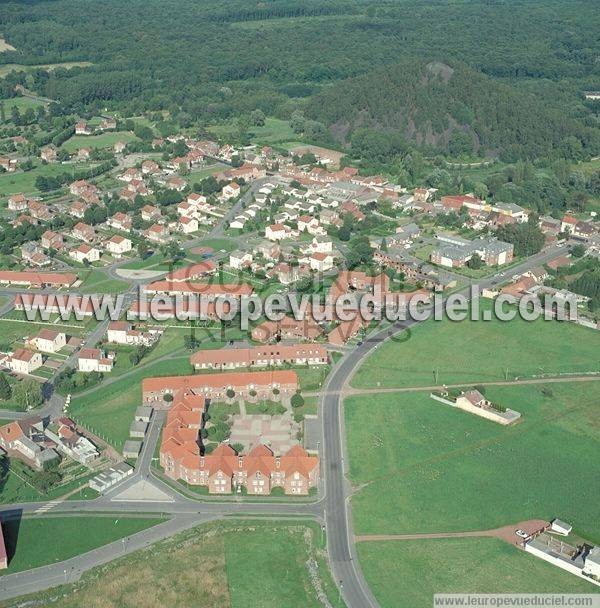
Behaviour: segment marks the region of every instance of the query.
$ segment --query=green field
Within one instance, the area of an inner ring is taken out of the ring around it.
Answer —
[[[131,132],[107,132],[102,134],[85,136],[86,135],[75,135],[65,142],[62,147],[70,152],[74,152],[82,148],[88,147],[93,148],[105,148],[114,146],[114,144],[120,141],[127,143],[137,139]]]
[[[273,144],[290,141],[297,137],[293,131],[288,121],[268,117],[265,121],[265,125],[261,127],[253,126],[248,130],[253,141],[264,144]],[[234,138],[238,131],[236,124],[232,122],[209,127],[208,130],[216,136],[226,140],[230,140]]]
[[[20,321],[3,318],[0,318],[0,346],[14,346],[13,343],[16,342],[21,346],[23,345],[23,340],[28,337],[33,337],[43,328],[50,328],[63,331],[68,335],[73,335],[77,336],[81,335],[81,329],[77,327],[72,327],[69,325],[33,323],[28,321]]]
[[[35,181],[38,176],[48,177],[71,171],[77,165],[46,164],[48,165],[40,165],[27,172],[4,173],[0,175],[0,196],[6,196],[18,193],[23,193],[27,194],[36,193]]]
[[[123,443],[129,438],[129,429],[136,408],[142,404],[141,381],[146,377],[191,374],[192,369],[189,363],[189,355],[158,362],[144,369],[137,370],[124,376],[113,382],[108,383],[111,374],[107,374],[106,380],[90,392],[73,398],[69,412],[76,421],[96,434],[99,434],[118,449],[122,448]]]
[[[572,523],[578,535],[595,542],[600,542],[600,502],[597,459],[600,448],[600,419],[598,415],[600,381],[555,383],[548,385],[497,386],[486,388],[486,398],[521,412],[524,421],[508,428],[432,401],[427,392],[383,393],[351,397],[344,401],[351,481],[358,489],[352,500],[355,529],[358,534],[417,533],[490,529],[528,519],[559,517]]]
[[[81,293],[92,294],[114,294],[121,293],[127,290],[129,286],[127,282],[112,278],[104,270],[94,269],[89,271],[86,276],[84,272],[79,273],[83,281],[79,289]]]
[[[519,318],[509,322],[494,321],[427,321],[404,333],[400,339],[387,342],[371,354],[352,379],[352,385],[358,388],[418,386],[499,380],[543,374],[600,371],[600,333],[571,323],[539,320],[535,322],[527,322]],[[482,300],[482,309],[486,306]]]
[[[61,608],[103,608],[118,606],[122,608],[151,608],[200,606],[206,608],[319,608],[323,606],[317,595],[317,587],[324,592],[333,608],[342,608],[326,561],[323,535],[317,523],[301,521],[254,521],[221,522],[200,526],[89,572],[76,585],[68,585],[35,595],[35,606],[54,606],[59,591]],[[307,565],[309,559],[315,560],[318,566],[315,583],[311,578]],[[22,605],[26,598],[16,598],[2,604],[13,607]]]
[[[363,572],[374,595],[383,608],[428,608],[433,605],[433,594],[438,593],[594,593],[598,588],[542,560],[510,546],[499,539],[487,538],[460,538],[410,541],[378,542],[359,542],[357,548]]]
[[[1,571],[1,575],[9,574],[65,560],[158,524],[163,520],[156,518],[134,518],[122,517],[118,519],[111,517],[37,517],[31,519],[25,518],[19,521],[15,520],[3,521],[2,527],[9,557],[9,568]]]
[[[21,113],[28,108],[36,108],[46,104],[42,100],[35,98],[18,96],[20,97],[7,98],[0,100],[0,103],[4,105],[6,114],[10,117],[10,112],[13,107],[17,107]],[[2,71],[4,67],[0,65],[0,78],[2,75]]]

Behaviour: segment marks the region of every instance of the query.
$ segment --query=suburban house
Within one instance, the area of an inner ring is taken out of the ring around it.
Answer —
[[[132,227],[132,221],[131,217],[126,214],[121,212],[117,212],[111,217],[107,219],[107,225],[118,230],[126,232],[130,232]]]
[[[31,374],[43,365],[41,353],[22,348],[19,348],[8,357],[5,364],[14,372],[20,374]]]
[[[38,417],[33,417],[27,419],[14,421],[0,427],[0,447],[11,455],[22,459],[29,465],[38,469],[43,468],[44,464],[59,457],[52,447],[47,447],[47,441],[44,431],[46,427],[46,421]]]
[[[62,234],[49,230],[48,230],[42,234],[41,240],[41,244],[42,248],[46,249],[50,249],[59,250],[63,248],[64,242]]]
[[[278,344],[271,346],[260,346],[249,348],[208,349],[199,351],[191,355],[190,362],[195,369],[233,369],[243,367],[256,367],[279,366],[284,364],[301,365],[312,365],[327,364],[329,360],[326,346],[314,344],[305,345],[299,344]]]
[[[75,134],[78,135],[90,135],[93,133],[93,129],[90,127],[86,121],[80,121],[75,124]]]
[[[82,348],[78,355],[78,370],[87,373],[93,372],[106,373],[112,371],[114,360],[114,353],[108,353],[96,348]]]
[[[249,266],[253,260],[253,256],[251,252],[237,250],[230,253],[229,260],[229,266],[234,269],[242,269]]]
[[[297,236],[298,236],[297,231],[293,231],[290,227],[281,223],[277,223],[267,226],[265,229],[265,238],[271,241],[279,241]]]
[[[8,197],[8,209],[12,211],[22,212],[28,209],[29,201],[23,194],[16,194]]]
[[[77,239],[81,240],[88,243],[94,241],[96,237],[95,231],[93,227],[83,222],[78,222],[73,228],[71,232],[72,236]]]
[[[141,216],[143,221],[155,221],[161,218],[161,212],[159,208],[155,206],[151,205],[145,205],[141,210]]]
[[[69,256],[75,260],[80,263],[88,262],[91,263],[99,261],[101,254],[100,250],[85,243],[84,243],[69,252]]]
[[[219,197],[221,201],[226,201],[239,196],[241,189],[239,185],[235,182],[231,182],[231,183],[224,186]]]
[[[334,257],[329,253],[314,252],[310,257],[309,260],[310,269],[319,272],[325,272],[332,269],[334,266]]]
[[[182,216],[177,223],[177,229],[181,232],[185,234],[190,234],[198,231],[199,226],[198,221],[196,218],[186,216]]]
[[[113,321],[109,323],[107,331],[107,340],[112,343],[130,345],[140,345],[149,346],[158,340],[162,332],[160,331],[154,331],[144,332],[134,329],[131,324],[126,321]]]
[[[86,465],[91,462],[99,456],[99,451],[92,442],[77,431],[76,424],[69,418],[64,417],[59,419],[57,428],[54,431],[47,427],[44,432],[47,437],[56,444],[56,449],[81,464]]]
[[[153,224],[151,227],[144,231],[144,236],[150,241],[157,243],[163,244],[168,242],[169,238],[169,229],[165,225],[159,224]]]
[[[131,240],[120,235],[113,235],[106,243],[106,247],[107,251],[113,255],[114,257],[119,258],[125,253],[129,252],[132,248],[132,244]]]
[[[50,353],[55,353],[61,350],[66,344],[66,334],[64,333],[45,328],[40,330],[37,335],[29,340],[28,344],[40,351]]]

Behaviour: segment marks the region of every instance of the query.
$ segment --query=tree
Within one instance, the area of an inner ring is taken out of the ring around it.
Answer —
[[[12,389],[6,377],[5,373],[0,372],[0,399],[5,400],[9,399],[12,395]]]
[[[472,269],[475,270],[482,268],[485,264],[484,262],[478,253],[474,253],[470,260],[467,262],[467,266]]]
[[[303,406],[305,402],[303,396],[298,392],[291,397],[291,404],[293,408],[298,408]]]
[[[261,127],[265,125],[265,121],[266,119],[265,115],[263,111],[259,109],[255,109],[251,114],[250,117],[253,125]]]
[[[347,255],[347,259],[348,267],[351,269],[363,264],[369,264],[372,260],[373,253],[368,236],[358,236],[350,240],[349,247],[349,251]]]
[[[13,391],[14,399],[17,404],[24,409],[30,409],[41,405],[43,401],[42,389],[39,383],[32,379],[26,379],[15,385]]]

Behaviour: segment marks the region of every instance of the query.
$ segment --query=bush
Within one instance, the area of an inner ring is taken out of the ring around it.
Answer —
[[[173,395],[170,393],[166,393],[163,398],[164,401],[168,403],[172,402],[173,400]]]

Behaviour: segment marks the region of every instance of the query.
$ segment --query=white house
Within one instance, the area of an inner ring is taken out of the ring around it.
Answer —
[[[15,351],[7,360],[7,365],[13,372],[21,374],[30,374],[43,365],[42,355],[38,352],[20,348]]]
[[[251,264],[253,260],[252,253],[238,250],[230,253],[229,262],[229,266],[234,269],[240,269]]]
[[[239,185],[235,182],[231,182],[231,183],[223,187],[219,198],[223,201],[226,201],[239,196],[241,189]]]
[[[197,231],[199,227],[198,222],[196,218],[186,216],[182,216],[178,222],[177,226],[179,231],[185,234],[189,234]]]
[[[281,223],[276,223],[278,224],[273,224],[265,228],[265,236],[268,240],[275,241],[279,241],[297,236],[291,228]]]
[[[40,330],[36,337],[29,340],[29,344],[35,347],[39,351],[51,353],[55,353],[61,350],[66,344],[66,335],[65,333],[43,328]]]
[[[114,360],[114,354],[109,353],[107,356],[101,349],[92,348],[84,348],[79,352],[78,359],[78,367],[79,371],[87,373],[94,372],[106,373],[112,371]]]
[[[319,272],[326,272],[334,267],[333,259],[334,260],[332,255],[328,253],[323,253],[317,252],[313,253],[309,260],[310,269]]]
[[[124,237],[119,235],[113,235],[106,243],[106,247],[107,251],[113,255],[114,257],[119,258],[125,253],[131,251],[132,247],[132,243],[130,239]]]
[[[86,260],[91,263],[99,260],[101,253],[99,250],[84,243],[75,249],[74,249],[69,252],[69,256],[75,260],[80,263],[84,263]]]

